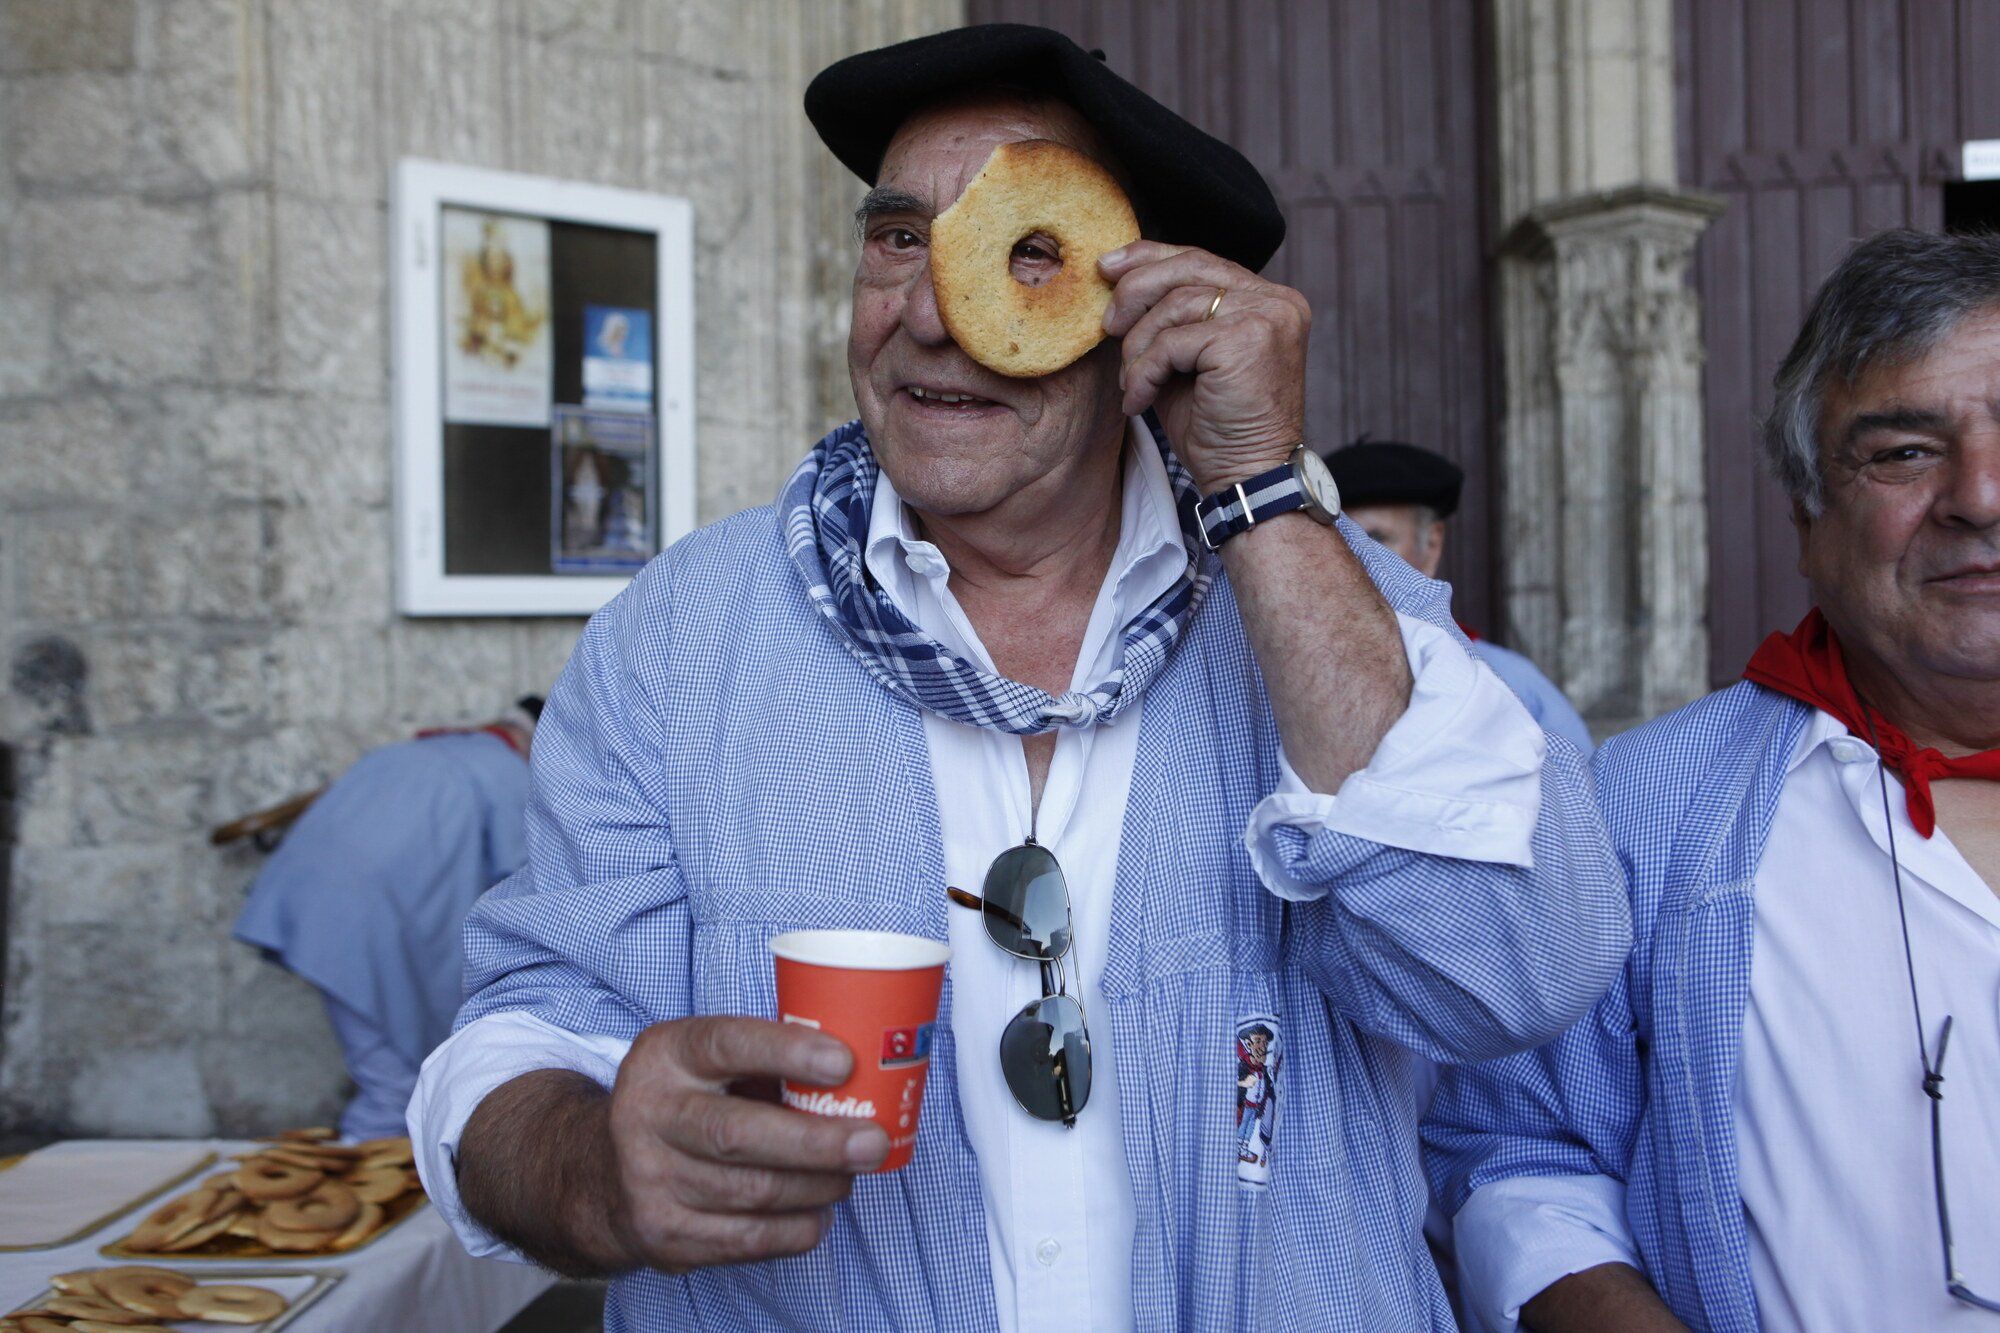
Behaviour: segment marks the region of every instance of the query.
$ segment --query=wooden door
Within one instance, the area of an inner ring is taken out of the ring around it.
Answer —
[[[1103,49],[1111,67],[1187,118],[1243,150],[1271,182],[1289,221],[1289,237],[1266,273],[1303,291],[1315,309],[1308,386],[1309,439],[1323,451],[1366,434],[1421,444],[1452,456],[1468,473],[1463,507],[1452,527],[1442,575],[1456,585],[1458,615],[1480,629],[1495,625],[1494,484],[1491,465],[1486,280],[1482,255],[1480,2],[1473,0],[969,0],[969,22],[1032,22],[1062,30],[1087,48]]]
[[[1759,466],[1756,421],[1770,407],[1772,375],[1796,334],[1812,293],[1855,239],[1888,226],[1942,227],[1944,183],[1956,175],[1963,139],[2000,137],[2000,2],[1970,0],[1676,0],[1680,174],[1683,182],[1727,198],[1729,209],[1709,228],[1696,253],[1695,280],[1702,299],[1707,357],[1704,378],[1710,544],[1711,675],[1718,686],[1735,680],[1757,643],[1772,629],[1790,629],[1807,607],[1806,590],[1796,571],[1796,545],[1782,488]]]

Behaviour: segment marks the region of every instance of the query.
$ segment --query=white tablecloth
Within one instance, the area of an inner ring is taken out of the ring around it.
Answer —
[[[287,1333],[350,1333],[354,1330],[423,1329],[427,1333],[493,1333],[552,1283],[554,1278],[528,1266],[468,1256],[435,1210],[427,1205],[370,1244],[353,1252],[321,1258],[230,1259],[227,1266],[239,1268],[299,1269],[332,1268],[344,1271],[346,1277],[287,1328]],[[44,1292],[49,1275],[74,1269],[131,1262],[100,1256],[98,1248],[124,1236],[158,1200],[127,1212],[82,1241],[56,1249],[0,1254],[0,1314]],[[217,1263],[163,1256],[145,1262],[181,1269],[196,1277]],[[223,1156],[258,1146],[232,1141],[213,1141],[207,1145]],[[161,1151],[185,1151],[186,1140],[160,1143]]]

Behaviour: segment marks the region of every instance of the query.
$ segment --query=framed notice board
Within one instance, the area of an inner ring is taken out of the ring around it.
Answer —
[[[399,165],[392,207],[393,354],[396,427],[397,608],[409,615],[587,615],[613,596],[650,557],[692,528],[695,516],[692,206],[684,199],[405,158]]]

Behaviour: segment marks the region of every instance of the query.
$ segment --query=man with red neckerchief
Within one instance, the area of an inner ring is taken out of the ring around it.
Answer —
[[[1770,635],[1738,684],[1607,744],[1594,764],[1609,825],[1630,880],[1636,945],[1623,977],[1591,1016],[1549,1047],[1445,1076],[1425,1134],[1431,1180],[1454,1219],[1462,1291],[1478,1327],[1493,1329],[2000,1329],[2000,1010],[2000,238],[1897,231],[1861,243],[1825,283],[1779,375],[1763,448],[1789,491],[1814,608],[1792,633]]]

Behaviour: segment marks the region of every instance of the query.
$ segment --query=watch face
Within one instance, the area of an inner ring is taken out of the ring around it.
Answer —
[[[1341,513],[1341,503],[1338,488],[1330,471],[1321,457],[1309,448],[1301,446],[1294,455],[1294,470],[1298,480],[1312,504],[1329,521]]]

